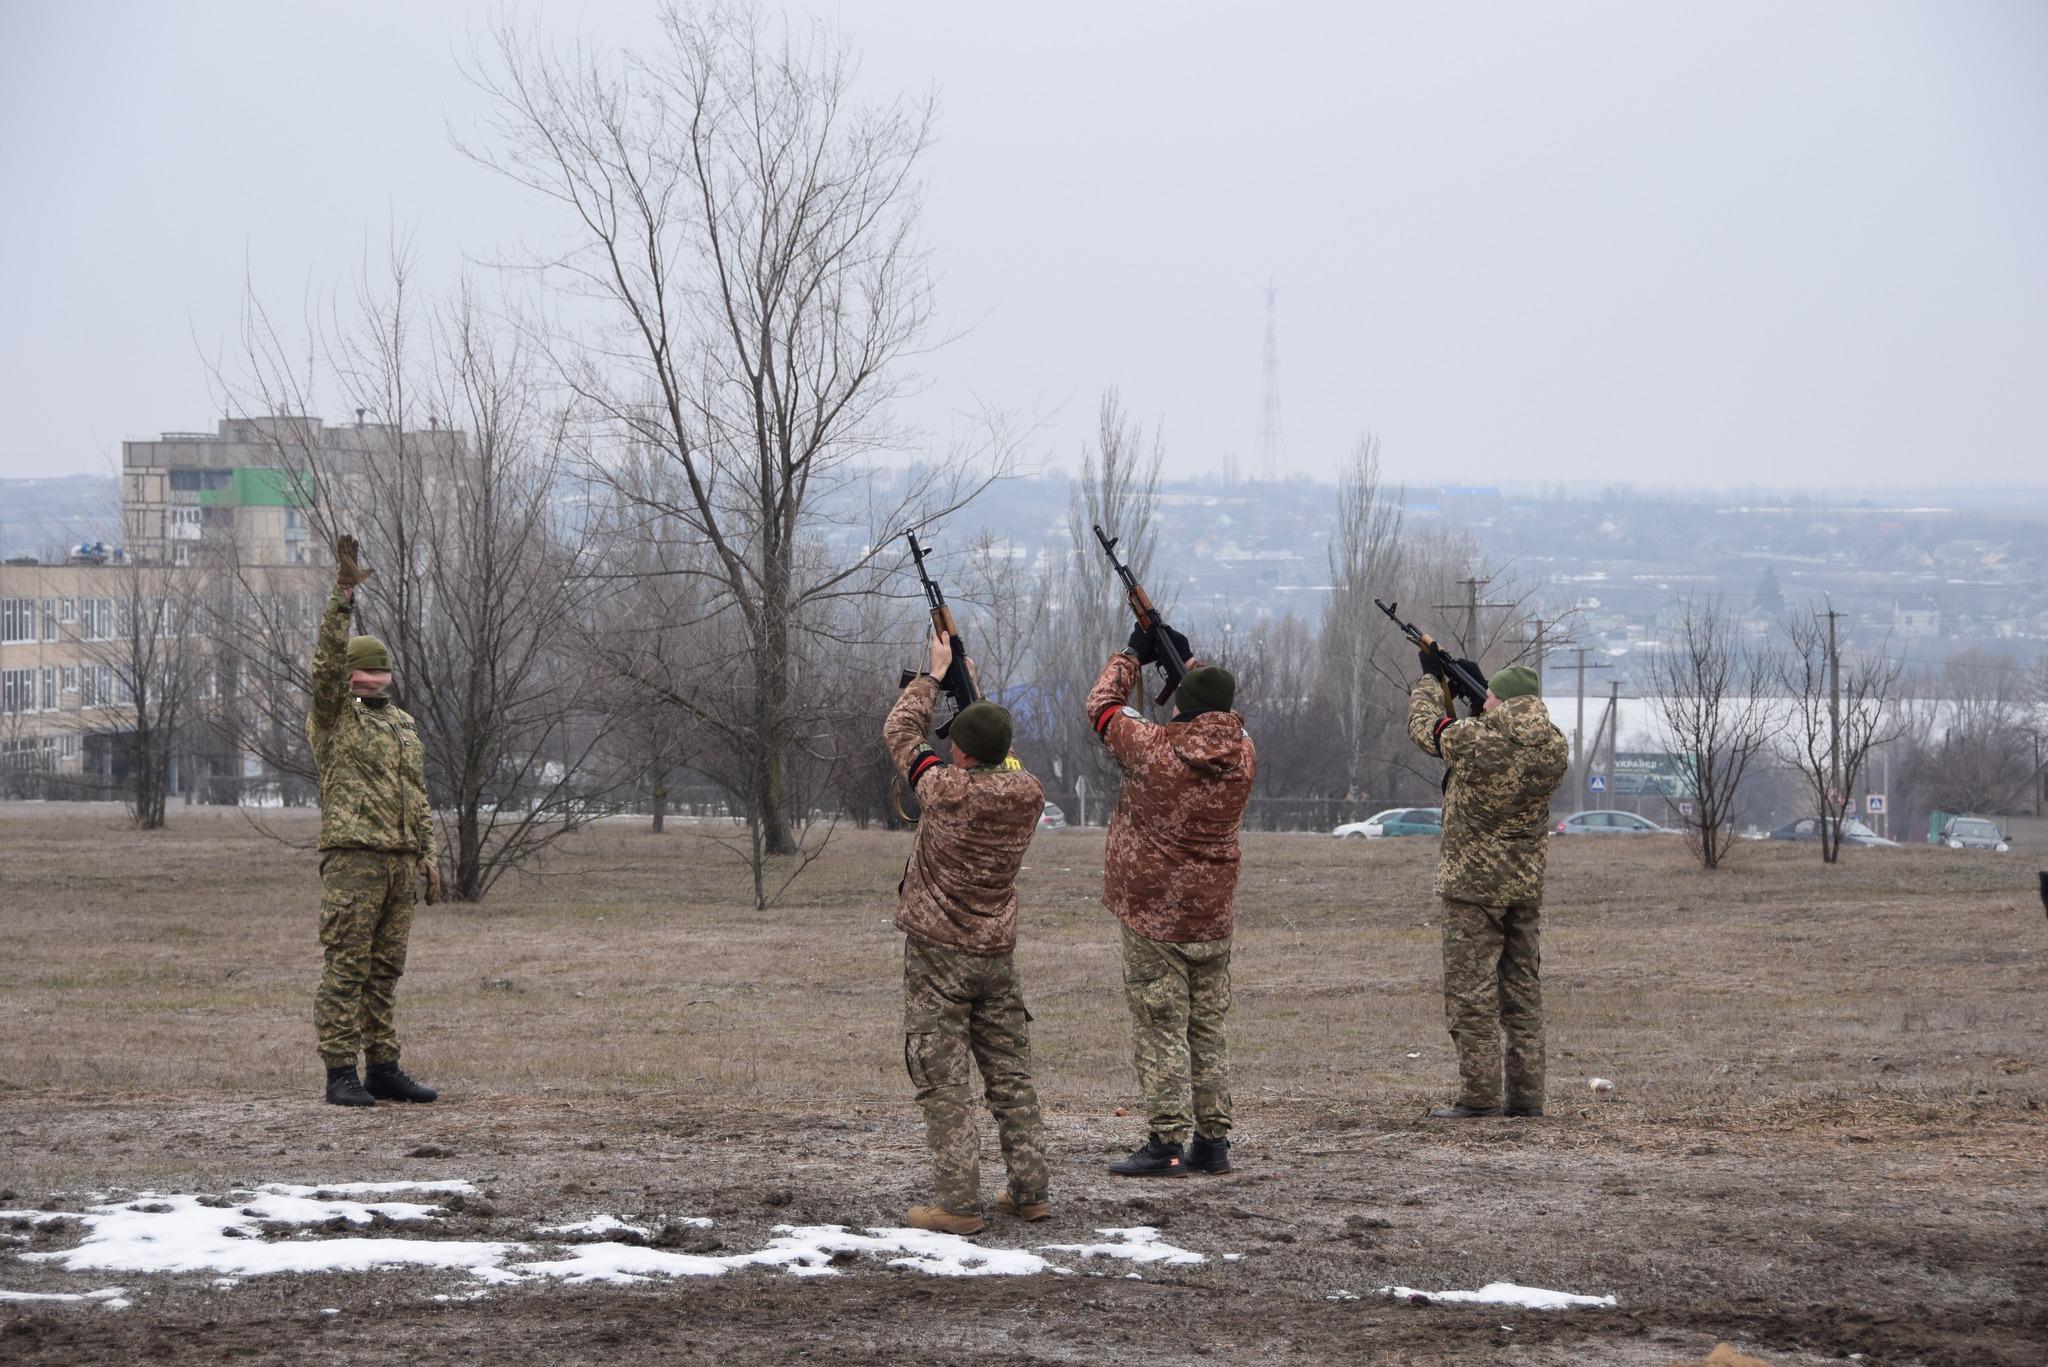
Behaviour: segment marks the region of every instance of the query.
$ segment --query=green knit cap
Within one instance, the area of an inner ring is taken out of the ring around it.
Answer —
[[[392,668],[390,652],[381,640],[372,636],[361,635],[350,638],[346,651],[346,661],[350,671],[390,672]]]
[[[1234,676],[1223,667],[1205,665],[1192,670],[1184,677],[1175,694],[1175,708],[1184,713],[1231,710],[1234,700],[1236,682]]]
[[[984,763],[999,764],[1008,758],[1013,737],[1013,721],[1010,713],[1003,707],[985,700],[973,703],[959,712],[952,722],[949,734],[954,745],[971,757]]]
[[[1520,665],[1511,665],[1497,672],[1490,681],[1489,688],[1496,698],[1503,700],[1538,694],[1540,687],[1539,677],[1533,669]]]

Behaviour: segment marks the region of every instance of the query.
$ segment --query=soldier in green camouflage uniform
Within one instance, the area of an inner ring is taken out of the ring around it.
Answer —
[[[1459,1057],[1460,1091],[1455,1104],[1430,1111],[1435,1118],[1542,1115],[1545,1079],[1539,936],[1549,804],[1568,766],[1568,745],[1547,714],[1533,670],[1512,665],[1493,678],[1480,716],[1457,721],[1445,714],[1439,681],[1424,677],[1411,693],[1408,729],[1414,744],[1445,761],[1444,832],[1435,890],[1442,900],[1444,988],[1447,1021]]]
[[[323,889],[319,929],[325,964],[313,1006],[319,1053],[327,1070],[326,1100],[336,1105],[369,1106],[379,1099],[430,1103],[438,1095],[399,1069],[400,1042],[394,1026],[394,987],[404,968],[414,903],[414,879],[425,877],[429,904],[438,899],[439,882],[433,825],[424,772],[424,751],[413,718],[390,701],[391,661],[387,648],[373,636],[349,636],[356,587],[372,573],[358,564],[354,538],[341,537],[336,545],[337,583],[321,618],[313,661],[309,735],[320,781],[322,820],[318,845]],[[359,1049],[367,1066],[364,1078],[355,1071]]]
[[[906,1219],[913,1227],[969,1235],[983,1229],[978,1138],[970,1095],[970,1057],[982,1076],[985,1100],[995,1119],[1009,1183],[996,1208],[1025,1220],[1049,1219],[1049,1174],[1031,1063],[1026,1009],[1013,960],[1017,929],[1016,875],[1045,803],[1041,784],[1009,758],[1012,724],[1007,710],[981,701],[959,712],[951,727],[955,763],[948,765],[925,739],[938,693],[937,679],[952,662],[950,639],[941,632],[933,636],[932,672],[909,681],[885,722],[884,739],[896,769],[916,792],[922,815],[900,887],[896,925],[904,931],[904,1055],[934,1160],[936,1204],[911,1206]]]

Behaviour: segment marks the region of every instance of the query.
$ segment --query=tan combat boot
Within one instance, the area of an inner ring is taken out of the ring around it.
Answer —
[[[936,1205],[917,1205],[909,1208],[905,1223],[912,1228],[961,1236],[971,1236],[982,1232],[985,1226],[982,1217],[977,1214],[956,1215]]]
[[[1027,1222],[1042,1221],[1051,1218],[1051,1208],[1048,1200],[1021,1203],[1007,1190],[996,1199],[996,1207],[1002,1213]]]

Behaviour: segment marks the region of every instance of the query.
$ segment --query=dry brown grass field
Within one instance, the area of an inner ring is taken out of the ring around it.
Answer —
[[[1054,1161],[1056,1220],[1028,1228],[995,1219],[980,1242],[1012,1248],[1085,1241],[1099,1228],[1145,1224],[1208,1261],[1094,1275],[946,1279],[852,1258],[836,1277],[798,1278],[772,1268],[617,1285],[532,1281],[475,1294],[459,1270],[272,1275],[220,1288],[209,1275],[66,1271],[24,1255],[76,1245],[77,1226],[0,1221],[0,1291],[72,1292],[122,1285],[134,1304],[0,1300],[0,1361],[958,1362],[1678,1363],[1729,1342],[1772,1363],[2036,1364],[2048,1360],[2044,920],[2026,859],[1921,848],[1857,853],[1829,870],[1806,848],[1744,844],[1723,871],[1702,873],[1674,841],[1557,841],[1544,927],[1552,1105],[1543,1121],[1426,1122],[1453,1077],[1437,982],[1432,841],[1253,835],[1246,840],[1231,1019],[1239,1170],[1228,1177],[1132,1184],[1102,1166],[1143,1137],[1129,1065],[1113,924],[1099,908],[1101,833],[1041,833],[1026,862],[1021,962]],[[408,1068],[444,1091],[439,1105],[352,1112],[322,1105],[308,1013],[318,962],[314,858],[232,812],[174,808],[168,831],[131,833],[115,808],[0,805],[0,1208],[75,1209],[93,1193],[223,1193],[255,1184],[470,1179],[485,1193],[422,1235],[534,1242],[537,1227],[605,1213],[661,1230],[657,1244],[730,1253],[761,1247],[776,1224],[896,1225],[928,1177],[902,1064],[894,890],[908,836],[842,831],[778,907],[751,910],[743,866],[700,827],[608,822],[578,835],[533,879],[507,881],[486,905],[421,908],[399,997]],[[1616,1309],[1548,1312],[1402,1303],[1372,1294],[1387,1283],[1442,1290],[1502,1281],[1617,1297]],[[310,841],[310,813],[265,816],[286,841]]]

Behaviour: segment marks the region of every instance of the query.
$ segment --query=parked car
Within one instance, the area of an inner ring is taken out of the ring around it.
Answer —
[[[1557,835],[1647,835],[1680,833],[1632,813],[1616,810],[1591,810],[1572,814],[1555,822],[1551,831]]]
[[[1986,849],[2005,853],[2010,847],[2009,837],[1992,821],[1982,818],[1959,816],[1950,819],[1940,831],[1936,842],[1952,849]]]
[[[1338,838],[1379,838],[1414,835],[1442,836],[1442,809],[1431,807],[1390,809],[1381,812],[1363,821],[1340,825],[1331,833]]]
[[[1038,830],[1065,830],[1068,824],[1062,808],[1049,801],[1044,803],[1037,825]]]
[[[1841,844],[1849,846],[1872,848],[1898,848],[1898,842],[1884,838],[1859,820],[1851,818],[1844,821],[1841,828]],[[1771,831],[1766,838],[1773,840],[1804,841],[1819,841],[1821,833],[1821,824],[1818,818],[1802,818]]]

